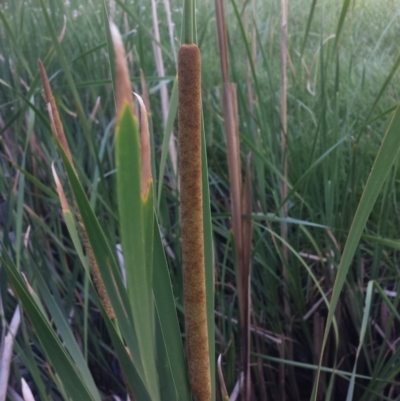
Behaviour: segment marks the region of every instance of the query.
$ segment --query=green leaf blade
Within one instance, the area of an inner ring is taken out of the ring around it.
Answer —
[[[183,401],[190,400],[190,393],[183,348],[180,332],[179,324],[176,312],[175,301],[161,237],[156,220],[154,223],[154,235],[153,290],[156,306],[157,317],[159,322],[157,334],[157,341],[158,359],[162,358],[162,362],[157,365],[162,365],[164,370],[171,375],[164,378],[160,368],[158,369],[160,376],[160,386],[162,390],[162,400],[174,399]],[[167,393],[176,395],[172,398],[168,398]]]
[[[119,113],[116,134],[117,189],[120,224],[120,231],[127,281],[128,294],[134,322],[144,371],[149,391],[155,401],[160,399],[158,379],[156,368],[154,308],[152,288],[153,222],[154,217],[153,206],[153,191],[151,182],[145,194],[142,193],[140,140],[137,120],[130,106],[126,101]]]
[[[334,285],[324,335],[317,379],[318,383],[324,350],[327,343],[329,333],[341,292],[345,282],[351,264],[359,242],[370,214],[386,179],[394,162],[400,147],[400,104],[399,104],[386,132],[376,158],[355,214],[343,252]],[[317,392],[313,392],[314,400]]]

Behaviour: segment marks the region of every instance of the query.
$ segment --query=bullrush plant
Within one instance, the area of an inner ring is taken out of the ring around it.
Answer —
[[[36,400],[96,400],[126,397],[136,401],[277,400],[391,400],[399,398],[400,350],[396,347],[399,320],[399,188],[398,157],[400,122],[398,95],[400,57],[395,44],[400,20],[393,2],[302,0],[260,2],[215,0],[216,28],[212,1],[198,2],[165,2],[165,9],[183,17],[179,65],[175,65],[173,29],[160,18],[162,2],[148,1],[110,1],[111,25],[107,1],[14,0],[0,2],[0,388],[0,401],[30,399],[29,386]],[[176,172],[175,144],[180,149],[179,176]],[[218,66],[216,31],[221,58]],[[279,91],[283,75],[288,84]],[[21,305],[21,325],[16,323]],[[215,365],[218,356],[218,386]]]
[[[204,250],[202,185],[201,120],[201,58],[199,48],[194,44],[183,44],[179,50],[178,57],[178,74],[179,90],[178,94],[179,140],[180,213],[182,240],[182,261],[184,290],[185,324],[189,377],[192,391],[196,399],[200,401],[206,401],[211,399],[211,386],[207,321]]]
[[[91,287],[93,278],[101,311],[118,358],[126,388],[132,400],[189,400],[193,396],[196,401],[210,401],[214,399],[211,375],[209,332],[212,328],[213,316],[208,317],[208,310],[213,314],[213,288],[206,290],[205,235],[210,243],[209,224],[203,217],[204,209],[210,208],[203,201],[203,186],[208,180],[203,178],[204,153],[202,149],[201,79],[200,52],[195,44],[183,45],[179,53],[178,69],[179,81],[179,143],[180,165],[182,253],[184,289],[186,359],[183,350],[175,303],[154,207],[150,136],[146,107],[139,96],[140,125],[136,114],[129,74],[122,38],[116,26],[110,23],[110,36],[114,48],[116,113],[115,132],[115,153],[117,172],[117,192],[119,219],[119,229],[123,258],[121,265],[117,265],[115,252],[100,224],[83,189],[65,134],[43,62],[39,60],[39,69],[44,89],[51,129],[61,157],[72,194],[72,210],[55,167],[52,168],[65,222],[82,263],[86,267],[87,281]],[[9,277],[39,337],[42,346],[60,381],[60,385],[68,398],[75,400],[99,400],[99,394],[76,342],[68,329],[61,337],[67,344],[65,351],[51,325],[37,294],[25,283],[10,258],[4,260]],[[189,10],[187,28],[193,30],[194,7],[188,1],[184,9]],[[67,325],[60,315],[57,319],[52,316],[58,329]],[[84,257],[78,237],[82,238],[88,259]],[[41,289],[47,295],[48,289]],[[192,31],[191,42],[195,36]]]

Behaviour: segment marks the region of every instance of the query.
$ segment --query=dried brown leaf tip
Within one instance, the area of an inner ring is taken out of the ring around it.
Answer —
[[[144,102],[142,98],[138,95],[134,93],[139,103],[140,113],[140,124],[141,164],[141,192],[143,197],[147,197],[149,186],[152,182],[151,159],[150,134],[149,130],[146,107]]]
[[[43,64],[39,58],[38,62],[39,70],[41,76],[42,82],[44,89],[46,101],[48,104],[48,110],[50,117],[51,122],[55,134],[70,162],[72,166],[73,165],[70,151],[65,135],[62,124],[55,101],[50,85],[46,71]]]
[[[123,105],[127,102],[131,108],[131,109],[134,114],[133,99],[131,85],[125,51],[121,34],[116,26],[113,22],[110,22],[110,30],[114,48],[117,86],[116,89],[117,117],[123,109]]]
[[[181,46],[179,51],[178,60],[178,91],[179,159],[180,193],[180,206],[184,292],[186,342],[190,387],[196,401],[209,401],[211,397],[211,386],[207,323],[205,277],[203,225],[202,202],[202,173],[201,150],[201,57],[199,49],[195,44]]]
[[[117,86],[116,90],[117,112],[118,117],[126,104],[128,104],[134,117],[136,117],[133,105],[133,98],[129,73],[125,52],[121,35],[115,24],[111,22],[110,27],[111,34],[114,46],[116,70],[116,76]],[[147,118],[147,111],[144,103],[141,97],[135,94],[139,102],[140,113],[141,162],[141,190],[143,198],[147,196],[150,183],[152,179],[151,168],[151,156],[150,137]]]
[[[60,201],[63,213],[64,213],[70,212],[70,210],[66,196],[58,176],[54,166],[54,161],[51,166],[53,175],[56,185],[57,192],[60,199]]]

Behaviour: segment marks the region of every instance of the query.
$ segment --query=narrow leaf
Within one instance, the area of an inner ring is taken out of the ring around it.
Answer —
[[[390,123],[379,150],[355,214],[343,252],[332,293],[331,301],[325,329],[317,377],[317,387],[320,374],[320,370],[323,356],[331,325],[334,317],[334,313],[338,303],[340,294],[346,279],[348,271],[353,259],[354,254],[356,250],[369,216],[392,166],[394,162],[400,146],[400,105],[399,105]],[[315,399],[317,391],[314,391],[314,399]]]

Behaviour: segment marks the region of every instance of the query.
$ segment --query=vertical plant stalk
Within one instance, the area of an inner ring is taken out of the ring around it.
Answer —
[[[128,13],[124,11],[123,16],[124,26],[125,32],[129,32],[130,31],[130,27],[128,17]],[[132,51],[129,51],[127,55],[130,65],[133,65],[134,61],[134,57]],[[127,0],[123,0],[124,5],[126,1]],[[110,20],[114,20],[112,19],[110,18]]]
[[[281,149],[283,164],[283,170],[284,180],[281,185],[281,196],[282,200],[286,199],[288,192],[288,187],[287,183],[288,177],[288,167],[287,144],[287,72],[286,74],[287,66],[287,11],[288,7],[287,0],[281,0],[282,11],[281,32],[281,41],[280,45],[281,57],[281,107]],[[287,238],[287,223],[283,222],[281,225],[281,236],[286,242]],[[281,217],[286,218],[288,214],[288,209],[286,201],[281,210]],[[284,244],[283,251],[284,259],[286,264],[288,258],[288,249]],[[284,266],[284,273],[286,270],[286,266]],[[285,273],[285,278],[287,278],[287,273]]]
[[[91,246],[76,201],[75,197],[73,197],[73,203],[82,238],[89,260],[89,265],[93,276],[93,280],[101,301],[110,320],[115,320],[116,316],[107,293]],[[46,100],[48,104],[48,110],[50,119],[54,133],[58,141],[64,150],[69,161],[72,167],[75,168],[63,128],[54,97],[52,93],[47,74],[41,60],[39,60],[38,63],[41,77],[45,93]]]
[[[11,364],[12,360],[14,340],[16,337],[19,327],[21,319],[21,314],[19,305],[17,306],[14,313],[7,333],[4,337],[0,343],[0,401],[5,401],[7,396],[7,391],[10,369]]]
[[[284,180],[281,184],[281,199],[285,200],[288,194],[288,160],[287,137],[287,26],[288,0],[281,0],[281,31],[280,46],[281,68],[281,145],[281,152],[283,164],[283,174]],[[284,309],[287,321],[290,322],[291,316],[288,287],[288,274],[287,270],[288,264],[288,249],[285,244],[288,239],[288,227],[286,222],[282,221],[280,225],[280,234],[283,240],[282,250],[283,258],[283,274],[284,290],[283,295]],[[281,401],[286,401],[285,382],[285,368],[281,364],[280,371],[281,395]],[[281,207],[280,216],[282,219],[286,219],[288,215],[288,205],[286,201]],[[290,323],[286,324],[286,335],[290,336]],[[284,353],[284,342],[281,349],[281,354]],[[289,350],[289,359],[291,359],[291,350]]]
[[[201,140],[201,58],[199,48],[193,44],[181,46],[178,56],[178,114],[179,134],[178,138],[179,160],[180,195],[180,208],[184,297],[186,338],[189,380],[192,392],[196,401],[209,401],[211,397],[211,384],[208,342],[205,278],[203,222]]]
[[[143,100],[148,118],[150,117],[152,113],[151,112],[149,96],[148,88],[145,76],[142,70],[140,70],[140,77],[142,90],[142,94]]]
[[[229,401],[230,399],[226,386],[222,368],[222,354],[220,354],[218,358],[217,364],[219,381],[220,383],[220,389],[223,401]]]
[[[218,39],[223,86],[223,104],[224,124],[228,153],[227,151],[231,197],[232,224],[237,260],[238,271],[237,276],[240,322],[241,348],[241,369],[243,373],[243,384],[241,387],[242,397],[245,401],[250,399],[251,389],[250,366],[250,289],[249,285],[250,281],[250,261],[245,255],[247,249],[251,249],[251,236],[246,236],[248,231],[243,225],[242,182],[240,151],[238,125],[238,117],[236,91],[236,85],[229,81],[228,46],[223,4],[223,0],[215,0],[216,15]]]
[[[264,370],[264,365],[263,360],[260,356],[257,360],[257,367],[259,378],[257,382],[259,390],[259,401],[269,401],[266,386],[266,380]],[[256,352],[262,355],[266,354],[266,350],[265,341],[260,340],[260,336],[254,336],[255,342],[255,348]],[[254,316],[252,316],[253,322],[253,328],[257,328],[258,325]]]
[[[175,63],[176,61],[177,56],[176,53],[176,49],[174,37],[174,30],[175,26],[173,22],[172,23],[170,0],[165,0],[163,1],[164,5],[165,13],[166,14],[168,30],[170,38],[171,47],[174,58]]]
[[[251,62],[255,67],[255,58],[256,44],[254,35],[255,31],[255,27],[254,24],[251,24],[252,28],[251,33],[252,33],[251,52],[251,60],[246,59],[246,85],[247,93],[248,111],[252,117],[253,115],[253,108],[254,98],[252,86],[251,75]],[[242,15],[243,28],[246,34],[250,33],[249,32],[248,25],[248,14],[245,9]],[[242,0],[242,4],[244,8],[246,5],[246,0]],[[251,4],[254,7],[254,0],[253,0]]]
[[[323,334],[324,332],[324,321],[322,317],[319,312],[315,312],[313,316],[313,330],[314,348],[314,352],[317,358],[321,354]],[[323,387],[319,384],[317,392],[317,401],[321,401],[324,399],[323,394]],[[326,382],[325,381],[322,372],[321,377],[322,383]],[[317,377],[317,371],[314,375],[314,381]]]
[[[153,51],[156,65],[157,73],[159,77],[165,77],[165,72],[161,48],[160,48],[159,44],[161,40],[158,25],[158,20],[156,4],[155,0],[151,0],[152,10],[153,29],[154,33],[154,38],[158,43],[153,42]],[[169,99],[167,87],[165,84],[160,87],[161,101],[161,108],[163,124],[164,128],[166,126],[167,122],[169,106]],[[174,177],[176,177],[177,171],[177,152],[175,143],[175,136],[172,132],[170,139],[169,146],[169,152],[171,159],[173,169]],[[174,180],[171,181],[174,183]]]
[[[251,397],[250,354],[251,302],[251,261],[252,239],[252,220],[243,218],[242,219],[242,228],[243,250],[242,260],[241,277],[243,288],[243,319],[247,319],[242,323],[243,329],[242,329],[246,340],[243,345],[242,354],[242,358],[244,370],[245,384],[244,388],[245,400],[250,401]],[[243,215],[250,215],[252,212],[252,198],[251,175],[251,153],[249,153],[246,162],[246,172],[243,191],[242,206],[242,211]]]
[[[109,2],[110,18],[112,20],[116,19],[115,18],[115,11],[116,7],[115,0],[110,0]]]
[[[281,196],[282,200],[286,199],[288,192],[288,187],[287,183],[288,177],[288,167],[287,144],[287,72],[286,74],[287,66],[287,9],[288,7],[287,0],[281,0],[282,11],[281,32],[281,41],[280,45],[281,57],[281,106],[281,150],[283,162],[283,170],[284,180],[281,185]],[[281,225],[281,236],[286,242],[287,238],[287,223],[283,222]],[[286,201],[281,210],[281,217],[286,218],[288,214],[288,209]],[[283,254],[286,263],[288,259],[288,249],[284,244],[283,249]],[[284,265],[284,271],[287,269]],[[284,276],[288,276],[286,272]]]
[[[183,18],[181,30],[181,42],[186,44],[190,44],[195,43],[195,21],[194,4],[195,0],[184,0],[183,14]]]

